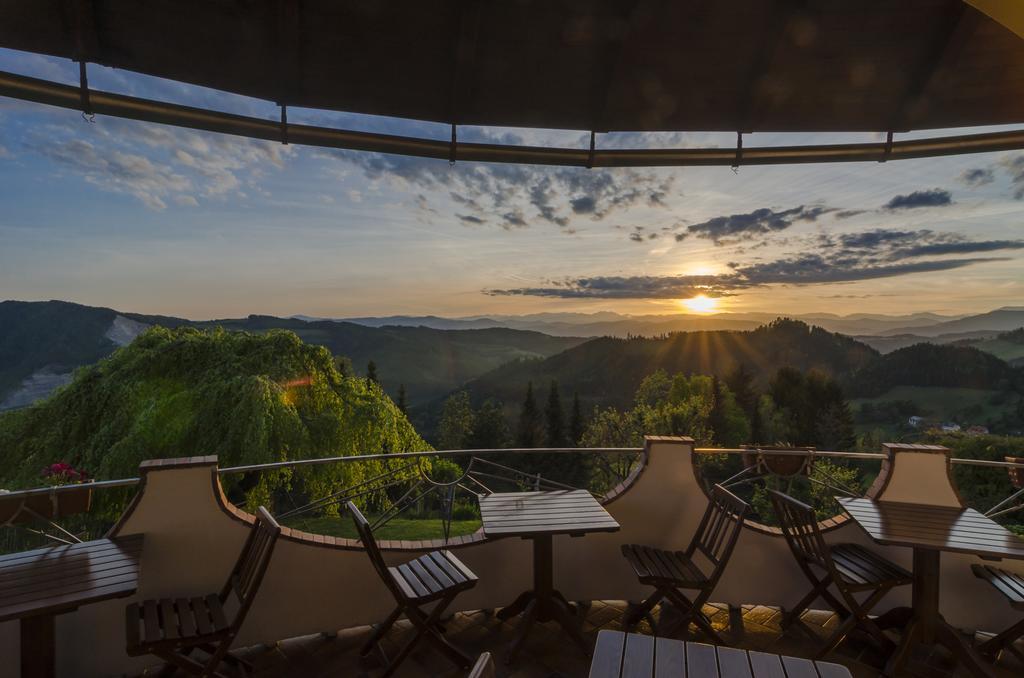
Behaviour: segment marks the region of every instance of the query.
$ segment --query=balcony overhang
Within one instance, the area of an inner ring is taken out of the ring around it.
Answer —
[[[921,0],[913,3],[869,0],[854,3],[729,0],[664,3],[653,1],[579,3],[545,2],[487,3],[464,0],[430,3],[393,0],[372,3],[263,0],[245,6],[189,0],[173,3],[130,0],[41,0],[31,3],[0,3],[0,46],[71,59],[83,64],[80,88],[4,75],[0,94],[92,112],[285,142],[456,160],[586,166],[727,165],[885,160],[1024,148],[1024,132],[960,135],[908,141],[892,137],[906,131],[1024,124],[1024,42],[1019,35],[1022,21],[1010,0]],[[887,135],[885,143],[747,148],[602,149],[593,134],[589,148],[526,147],[459,143],[456,128],[465,125],[626,132],[875,132]],[[270,121],[92,91],[85,76],[90,62],[274,102],[282,107],[281,121]],[[291,106],[451,124],[451,140],[435,140],[288,124],[285,110]]]

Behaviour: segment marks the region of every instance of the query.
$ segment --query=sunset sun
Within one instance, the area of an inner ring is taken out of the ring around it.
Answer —
[[[706,296],[703,293],[691,298],[680,300],[680,303],[689,310],[696,313],[706,314],[714,312],[717,308],[719,299]]]

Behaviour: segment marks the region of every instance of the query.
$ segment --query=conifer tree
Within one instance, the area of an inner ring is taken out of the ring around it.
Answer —
[[[570,415],[569,428],[570,445],[574,447],[579,445],[584,433],[586,427],[583,416],[580,402],[578,392],[574,392],[573,397],[572,410]]]
[[[546,446],[552,448],[567,447],[565,423],[557,381],[551,380],[547,405],[545,412],[546,426]]]
[[[376,363],[371,359],[368,363],[367,368],[366,378],[370,381],[377,383],[379,382],[376,370]]]
[[[529,381],[526,394],[520,414],[517,432],[517,446],[524,448],[532,448],[541,446],[543,438],[543,424],[541,420],[540,412],[535,401],[533,393],[532,382]]]

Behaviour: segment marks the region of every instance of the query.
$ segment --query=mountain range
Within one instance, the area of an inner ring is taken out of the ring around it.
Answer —
[[[1006,307],[978,315],[944,315],[932,313],[920,313],[905,315],[889,315],[861,313],[842,316],[828,313],[786,314],[759,312],[707,314],[628,315],[611,312],[585,313],[541,313],[511,316],[507,315],[475,316],[452,318],[433,316],[401,316],[331,318],[293,317],[309,321],[335,320],[373,327],[392,326],[421,326],[439,329],[475,329],[498,327],[536,331],[551,335],[592,337],[599,336],[655,336],[672,332],[711,330],[747,330],[756,328],[782,315],[835,332],[853,336],[882,337],[909,335],[927,338],[959,333],[984,332],[996,333],[1024,326],[1024,307]]]

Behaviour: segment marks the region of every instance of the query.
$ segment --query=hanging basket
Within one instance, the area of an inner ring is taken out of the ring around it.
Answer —
[[[743,452],[743,463],[748,468],[755,468],[758,474],[770,474],[785,477],[790,477],[800,475],[809,475],[813,467],[814,452],[816,448],[810,447],[750,447],[748,452]],[[781,452],[805,452],[808,454],[773,454],[772,451]]]

